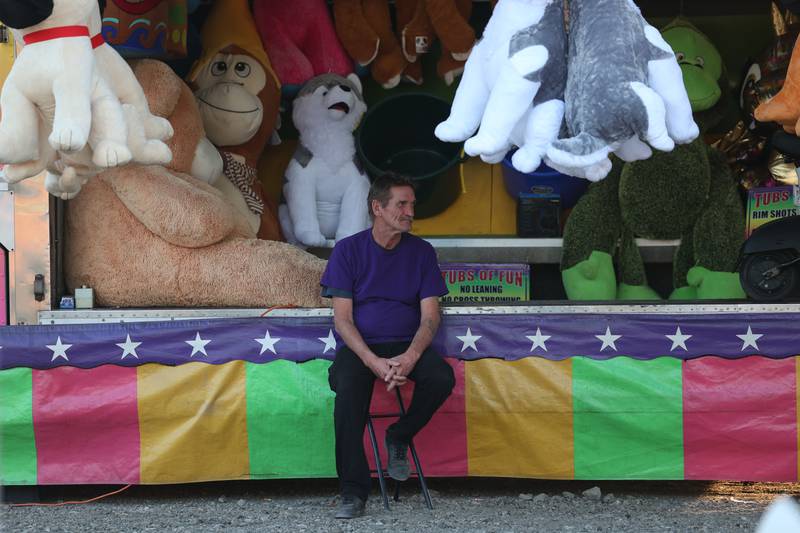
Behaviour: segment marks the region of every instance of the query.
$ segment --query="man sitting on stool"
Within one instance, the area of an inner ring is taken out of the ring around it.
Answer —
[[[328,375],[331,389],[336,392],[334,415],[336,446],[336,463],[342,499],[335,518],[354,518],[362,515],[371,485],[370,473],[363,445],[363,436],[375,378],[385,381],[388,390],[404,385],[408,378],[415,382],[415,390],[407,413],[387,429],[385,442],[389,459],[387,469],[389,476],[400,481],[407,479],[410,472],[407,456],[407,444],[425,425],[450,394],[455,384],[453,369],[429,347],[440,324],[439,297],[448,293],[440,271],[435,251],[429,243],[409,233],[414,217],[415,196],[412,180],[393,174],[385,174],[374,181],[369,192],[368,201],[373,227],[344,239],[336,244],[322,278],[323,294],[333,298],[335,329],[346,345],[338,350]]]

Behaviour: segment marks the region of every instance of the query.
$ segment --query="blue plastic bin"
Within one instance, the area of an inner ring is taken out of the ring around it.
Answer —
[[[505,156],[502,162],[502,172],[506,189],[511,196],[516,199],[520,193],[551,194],[560,194],[562,208],[572,208],[589,185],[587,180],[566,175],[549,167],[543,163],[537,170],[531,173],[522,173],[514,168],[511,161],[513,150]]]

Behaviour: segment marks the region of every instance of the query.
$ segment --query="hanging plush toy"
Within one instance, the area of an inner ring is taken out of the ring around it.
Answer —
[[[690,142],[698,136],[699,130],[692,118],[691,109],[682,80],[682,74],[671,49],[656,29],[647,24],[633,0],[569,0],[570,15],[569,67],[566,91],[566,123],[571,137],[555,141],[547,151],[548,162],[557,169],[595,181],[604,178],[611,169],[610,153],[615,152],[626,161],[645,159],[651,155],[650,146],[663,151],[671,151],[676,143],[683,144]]]
[[[250,222],[253,230],[261,238],[267,240],[283,240],[277,216],[277,204],[265,194],[256,169],[258,161],[276,125],[280,103],[280,83],[262,46],[246,0],[217,0],[205,22],[202,33],[204,52],[190,74],[189,81],[193,83],[207,137],[220,149],[224,163],[224,179],[214,185],[225,192],[227,197]]]
[[[334,73],[345,76],[353,71],[353,63],[339,41],[325,0],[254,0],[253,5],[253,15],[265,49],[280,81],[289,94],[295,94],[303,84],[315,76],[327,73]]]
[[[102,76],[97,72],[87,23],[93,11],[98,9],[97,0],[58,0],[33,2],[17,0],[0,3],[0,18],[25,45],[18,55],[3,87],[0,102],[3,117],[0,121],[0,163],[23,163],[40,160],[46,151],[59,151],[69,154],[83,150],[88,142],[93,150],[90,162],[99,167],[107,168],[128,163],[132,156],[127,146],[127,134],[121,105]]]
[[[564,29],[562,0],[499,0],[481,40],[471,52],[448,119],[436,127],[435,134],[439,139],[449,142],[460,142],[466,140],[465,151],[490,163],[499,162],[513,145],[520,147],[513,157],[513,165],[522,172],[531,172],[538,167],[549,144],[558,136],[564,113],[563,93],[566,80],[566,35]],[[478,134],[469,139],[477,128]]]
[[[352,133],[366,110],[358,77],[352,74],[346,78],[330,73],[313,79],[304,86],[294,101],[293,122],[300,134],[298,149],[286,170],[286,182],[283,188],[286,204],[280,206],[279,214],[283,231],[288,242],[309,246],[324,246],[329,238],[338,240],[370,227],[366,201],[370,184],[357,159]]]
[[[775,122],[779,124],[789,133],[797,134],[800,129],[800,38],[795,44],[784,83],[780,91],[773,97],[756,108],[754,115],[757,120],[763,122]]]

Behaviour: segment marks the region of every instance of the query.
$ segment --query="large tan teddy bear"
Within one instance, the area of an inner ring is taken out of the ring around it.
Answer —
[[[306,307],[326,306],[320,295],[319,282],[325,262],[286,243],[259,240],[245,217],[214,188],[208,184],[221,169],[219,154],[206,139],[196,101],[190,89],[162,62],[144,60],[134,65],[134,71],[145,92],[152,113],[169,119],[176,134],[168,144],[174,156],[168,167],[131,165],[106,171],[87,183],[80,194],[68,204],[66,219],[65,283],[72,288],[86,285],[94,288],[96,303],[101,306],[138,307],[168,306],[173,307],[261,307],[294,305]]]

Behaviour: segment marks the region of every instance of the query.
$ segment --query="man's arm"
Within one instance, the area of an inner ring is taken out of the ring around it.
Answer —
[[[333,297],[334,327],[345,343],[377,377],[387,382],[391,380],[392,368],[387,359],[380,358],[371,351],[353,322],[353,303],[351,298]]]
[[[420,325],[406,352],[390,359],[389,364],[393,367],[392,384],[401,385],[405,382],[408,375],[412,370],[424,351],[429,347],[438,329],[441,320],[440,313],[439,300],[437,296],[432,296],[420,300],[421,314]]]

